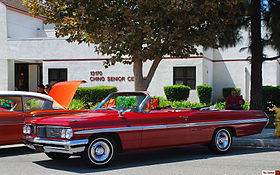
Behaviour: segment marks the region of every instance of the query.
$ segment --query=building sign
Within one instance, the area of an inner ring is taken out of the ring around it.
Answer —
[[[95,82],[106,82],[104,81],[111,82],[124,82],[128,81],[129,82],[133,82],[134,80],[134,76],[105,76],[103,72],[104,71],[90,71],[90,81]]]

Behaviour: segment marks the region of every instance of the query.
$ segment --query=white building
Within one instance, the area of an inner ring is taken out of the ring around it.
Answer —
[[[36,91],[37,83],[52,84],[58,81],[85,80],[88,82],[82,86],[97,86],[101,85],[110,86],[117,86],[119,91],[129,90],[133,90],[134,87],[132,66],[120,64],[104,69],[103,63],[108,57],[96,54],[93,47],[89,47],[85,44],[67,43],[63,38],[55,38],[53,26],[43,24],[43,18],[33,17],[28,14],[26,8],[22,6],[22,0],[0,0],[0,90],[17,90]],[[171,85],[184,83],[192,87],[189,100],[197,102],[198,98],[196,93],[195,86],[200,85],[211,85],[213,88],[213,101],[222,97],[222,88],[227,87],[234,87],[241,88],[243,96],[246,100],[249,100],[250,84],[250,62],[246,59],[250,54],[246,52],[239,52],[240,48],[248,46],[248,33],[244,31],[244,40],[235,47],[227,49],[199,49],[204,54],[201,56],[192,56],[184,59],[168,58],[162,60],[148,89],[152,95],[159,96],[164,96],[163,87]],[[280,85],[279,75],[279,60],[265,62],[263,65],[263,81],[264,85]],[[271,49],[264,51],[269,56],[275,56],[276,52]],[[144,73],[148,71],[151,62],[146,62],[144,68]]]

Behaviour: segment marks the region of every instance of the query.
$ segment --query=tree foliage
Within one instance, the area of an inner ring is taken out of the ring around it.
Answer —
[[[280,52],[280,12],[279,14],[280,8],[280,1],[278,0],[268,0],[268,2],[266,6],[265,4],[264,15],[264,21],[268,31],[265,36],[265,45],[269,45]]]
[[[216,48],[221,46],[230,45],[234,45],[240,37],[239,32],[235,29],[239,25],[238,20],[241,14],[241,0],[140,0],[25,0],[25,4],[33,15],[40,15],[46,18],[46,23],[55,23],[56,37],[68,37],[67,41],[72,42],[95,44],[97,52],[104,55],[109,55],[110,59],[105,64],[105,66],[113,65],[117,62],[121,62],[130,64],[134,63],[135,86],[136,90],[146,90],[161,60],[164,56],[177,57],[187,57],[191,54],[200,54],[197,49],[197,46],[212,47]],[[151,59],[153,63],[147,76],[143,75],[142,70],[142,63]]]

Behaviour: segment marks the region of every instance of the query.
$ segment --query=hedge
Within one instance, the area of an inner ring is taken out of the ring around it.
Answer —
[[[236,90],[238,96],[239,95],[241,94],[241,89],[239,88],[227,87],[229,88],[223,88],[223,95],[224,99],[227,99],[228,96],[232,96],[231,95],[232,90]]]
[[[84,101],[86,103],[92,103],[92,105],[94,105],[98,102],[99,102],[103,99],[107,97],[110,93],[115,92],[117,92],[117,87],[113,86],[98,86],[94,87],[88,87],[78,88],[74,97],[76,99],[80,99]]]
[[[212,95],[212,86],[208,85],[198,85],[200,86],[196,86],[197,91],[200,102],[201,103],[203,103],[210,104]]]
[[[264,109],[267,110],[268,108],[272,108],[274,106],[272,105],[277,105],[275,106],[280,107],[280,88],[279,86],[275,87],[271,86],[263,86],[262,90],[263,94],[263,101]]]
[[[189,86],[181,85],[174,85],[172,86],[166,86],[164,87],[164,91],[165,95],[169,101],[180,101],[187,100],[189,96],[190,90],[191,88]]]

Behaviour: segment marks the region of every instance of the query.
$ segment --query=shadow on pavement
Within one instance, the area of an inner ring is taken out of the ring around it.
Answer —
[[[37,153],[37,152],[23,145],[9,145],[5,146],[0,146],[0,158],[4,157],[15,156],[19,155],[32,154]]]
[[[47,168],[66,171],[71,172],[79,173],[83,173],[104,172],[114,170],[130,168],[135,167],[148,166],[160,164],[188,161],[196,160],[213,158],[218,157],[229,157],[238,155],[259,153],[276,151],[280,151],[280,149],[270,148],[263,148],[241,147],[233,147],[230,153],[220,155],[212,154],[206,147],[198,146],[196,147],[184,147],[161,150],[140,152],[127,153],[121,154],[116,158],[114,162],[110,167],[101,169],[91,169],[83,162],[81,158],[77,157],[74,157],[67,160],[57,161],[59,160],[50,160],[52,159],[42,161],[38,161],[34,162],[34,163]]]

